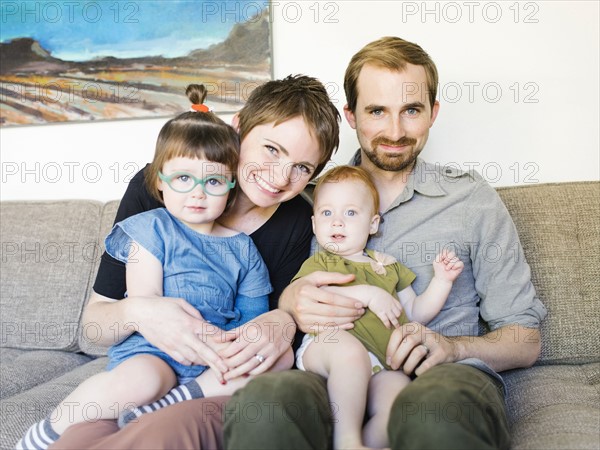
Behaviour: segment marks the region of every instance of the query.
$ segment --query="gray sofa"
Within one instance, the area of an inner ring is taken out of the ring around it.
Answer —
[[[0,391],[1,395],[0,448],[12,448],[29,425],[43,417],[83,379],[103,369],[106,363],[105,349],[95,346],[100,331],[92,325],[82,329],[79,324],[83,307],[90,293],[102,249],[102,242],[112,223],[118,202],[101,203],[92,201],[33,201],[29,202],[3,202],[1,206],[1,306]],[[544,449],[600,449],[600,182],[578,182],[510,187],[498,189],[518,228],[526,256],[532,268],[534,284],[549,313],[542,326],[542,355],[534,367],[504,372],[509,389],[507,404],[513,436],[513,448]],[[92,404],[86,411],[91,420],[96,416]]]

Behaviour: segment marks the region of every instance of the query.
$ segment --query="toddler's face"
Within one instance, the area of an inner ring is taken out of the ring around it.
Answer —
[[[342,256],[360,255],[364,251],[369,235],[376,233],[379,223],[379,215],[373,212],[374,202],[371,193],[363,183],[350,180],[328,182],[321,185],[314,207],[313,230],[320,245],[332,253]]]
[[[159,189],[163,194],[163,201],[168,211],[191,228],[202,233],[210,233],[214,222],[223,212],[227,203],[228,195],[208,195],[201,184],[196,185],[191,191],[183,193],[175,191],[165,180],[159,180]],[[225,165],[203,159],[197,159],[185,157],[177,157],[166,162],[162,168],[162,172],[166,178],[176,173],[183,173],[179,176],[187,177],[185,174],[204,180],[208,178],[207,183],[217,183],[220,177],[224,177],[231,182],[232,178],[231,171]],[[172,186],[177,186],[177,181],[171,181]],[[214,180],[209,178],[213,176]]]

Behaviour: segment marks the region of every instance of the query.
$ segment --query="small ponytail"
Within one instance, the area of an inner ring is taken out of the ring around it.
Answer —
[[[189,84],[186,89],[186,95],[192,104],[191,107],[192,111],[201,112],[210,112],[211,110],[208,106],[204,104],[207,94],[206,87],[202,84]]]

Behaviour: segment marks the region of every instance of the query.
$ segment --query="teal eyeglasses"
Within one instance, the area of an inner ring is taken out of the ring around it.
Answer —
[[[182,193],[186,193],[190,192],[199,184],[201,185],[204,192],[209,195],[216,196],[222,196],[227,194],[235,185],[237,182],[228,180],[224,175],[212,175],[202,179],[197,178],[191,174],[184,172],[176,172],[167,176],[159,171],[158,175],[160,179],[166,182],[175,192]]]

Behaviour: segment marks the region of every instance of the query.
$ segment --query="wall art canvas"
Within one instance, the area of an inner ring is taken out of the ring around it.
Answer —
[[[238,111],[254,88],[272,78],[271,29],[267,1],[235,1],[161,0],[125,1],[109,0],[76,2],[68,1],[1,1],[0,52],[0,126],[170,116],[189,109],[184,87],[191,83],[204,83],[208,90],[207,104],[216,112]]]

